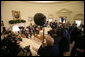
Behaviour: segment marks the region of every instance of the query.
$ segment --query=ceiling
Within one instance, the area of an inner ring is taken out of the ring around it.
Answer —
[[[30,1],[32,2],[43,3],[48,3],[59,2],[63,2],[61,1]]]
[[[66,1],[27,1],[29,4],[29,2],[32,3],[38,3],[38,4],[42,3],[47,4],[52,3],[50,4],[57,3],[68,2]]]
[[[77,2],[81,2],[79,1],[21,1],[27,3],[28,4],[29,2],[30,5],[34,4],[35,6],[35,4],[39,6],[42,5],[46,5],[47,6],[55,4],[53,5],[63,4],[61,3],[65,4],[69,4]]]

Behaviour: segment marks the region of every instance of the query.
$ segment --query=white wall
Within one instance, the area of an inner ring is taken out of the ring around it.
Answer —
[[[13,19],[12,12],[12,10],[20,11],[21,13],[21,19],[23,19],[27,21],[25,24],[25,26],[28,26],[30,22],[27,20],[29,16],[30,17],[34,17],[35,13],[36,13],[40,12],[45,14],[48,20],[49,15],[52,14],[55,20],[56,18],[58,21],[59,16],[58,18],[58,13],[57,12],[62,9],[65,8],[73,12],[72,13],[70,16],[69,21],[73,22],[74,21],[73,18],[76,14],[81,14],[79,13],[84,14],[84,2],[80,1],[75,1],[77,2],[73,1],[72,3],[72,1],[67,3],[63,3],[49,4],[37,4],[33,3],[35,4],[32,3],[32,4],[28,2],[28,3],[20,1],[1,1],[1,15],[3,22],[4,20],[4,24],[8,29],[10,26],[11,25],[7,22],[12,19]]]

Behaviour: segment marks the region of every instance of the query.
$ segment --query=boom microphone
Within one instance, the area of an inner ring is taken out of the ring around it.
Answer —
[[[46,16],[44,14],[40,13],[36,13],[34,17],[34,20],[35,24],[42,26],[45,24],[46,20]]]

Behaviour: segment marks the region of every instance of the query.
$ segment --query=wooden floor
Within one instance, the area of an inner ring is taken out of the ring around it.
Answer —
[[[70,43],[70,48],[69,52],[65,53],[64,56],[70,56],[71,51],[74,45],[74,41],[71,45]]]

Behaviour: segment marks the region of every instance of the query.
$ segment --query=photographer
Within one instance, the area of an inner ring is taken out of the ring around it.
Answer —
[[[46,39],[46,43],[43,44],[45,45],[41,45],[38,51],[38,54],[41,56],[58,56],[59,54],[59,50],[58,46],[54,45],[54,39],[49,36],[45,36],[48,37]]]

